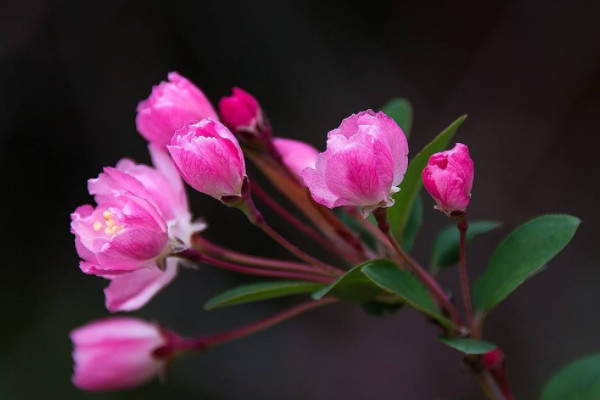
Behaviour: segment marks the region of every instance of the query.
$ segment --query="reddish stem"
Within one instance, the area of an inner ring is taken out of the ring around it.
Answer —
[[[459,264],[461,283],[463,300],[468,323],[471,327],[473,323],[472,309],[466,264],[466,235],[468,228],[468,222],[466,216],[463,216],[457,223],[460,234],[460,243],[459,250],[460,258]]]
[[[184,338],[170,331],[166,331],[169,343],[168,345],[169,349],[172,353],[184,350],[192,350],[201,351],[207,348],[247,336],[256,333],[280,323],[300,314],[324,305],[330,304],[339,300],[329,297],[316,301],[305,302],[272,316],[247,325],[223,332],[212,335],[202,336],[195,338]]]
[[[251,223],[261,229],[274,240],[291,253],[300,259],[312,265],[339,275],[344,273],[344,271],[339,269],[313,257],[291,243],[269,225],[266,221],[263,216],[253,203],[252,198],[249,193],[243,193],[243,202],[238,206],[246,215]]]
[[[283,207],[258,185],[254,181],[251,186],[252,192],[258,196],[263,202],[277,213],[288,222],[306,235],[310,237],[325,248],[335,253],[344,257],[344,255],[339,253],[339,249],[334,246],[329,240],[297,218]]]
[[[338,275],[315,267],[311,265],[290,261],[260,257],[239,252],[223,247],[213,243],[197,234],[193,238],[194,247],[202,252],[221,258],[238,263],[254,266],[261,268],[276,269],[305,272],[318,275],[331,276],[337,277]]]
[[[381,208],[374,211],[373,213],[378,223],[378,227],[386,236],[397,253],[406,263],[417,276],[428,288],[434,296],[448,312],[454,322],[460,327],[464,327],[464,324],[458,312],[446,295],[435,279],[429,275],[425,269],[420,266],[418,262],[405,252],[398,243],[391,232],[389,223],[387,219],[387,208]]]
[[[206,263],[221,268],[246,274],[271,277],[277,277],[318,282],[323,283],[331,283],[335,280],[330,277],[319,276],[311,274],[305,273],[272,270],[248,267],[213,258],[192,249],[187,249],[176,254],[178,257],[198,263]]]

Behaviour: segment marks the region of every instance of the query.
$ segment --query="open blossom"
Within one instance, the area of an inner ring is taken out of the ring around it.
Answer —
[[[256,99],[249,93],[239,88],[234,87],[231,96],[222,98],[219,103],[219,111],[225,125],[229,127],[234,132],[243,132],[255,135],[265,134],[270,135],[270,131],[269,124],[263,113],[260,105]]]
[[[309,144],[304,142],[285,138],[273,138],[273,145],[280,155],[284,164],[295,174],[300,177],[304,169],[309,167],[314,169],[317,156],[319,154],[318,150]]]
[[[75,365],[72,380],[73,384],[84,391],[100,391],[119,390],[131,388],[141,385],[155,378],[166,366],[168,359],[160,359],[154,356],[153,352],[166,344],[167,340],[158,326],[136,318],[114,317],[93,322],[78,328],[71,332],[70,337],[74,345],[73,358]]]
[[[408,148],[407,140],[400,127],[389,117],[382,112],[376,113],[371,110],[367,110],[344,119],[339,128],[329,131],[326,151],[317,155],[315,167],[303,169],[302,177],[314,200],[330,208],[346,205],[362,206],[364,216],[377,208],[391,206],[394,202],[392,195],[397,192],[406,171]]]
[[[127,159],[121,160],[115,168],[107,167],[99,177],[89,181],[88,188],[98,204],[96,209],[89,205],[79,207],[72,215],[72,230],[76,237],[76,246],[82,261],[80,265],[84,272],[99,275],[112,281],[105,290],[106,306],[111,311],[130,311],[140,308],[173,279],[178,271],[176,259],[166,257],[178,246],[189,246],[192,233],[203,229],[204,225],[192,223],[185,192],[182,182],[166,151],[151,144],[149,147],[156,169]],[[157,266],[164,266],[161,271]]]
[[[204,119],[198,122],[186,125],[173,136],[171,144],[167,147],[176,166],[184,180],[190,184],[194,189],[218,199],[229,196],[241,196],[242,186],[246,178],[246,174],[244,157],[238,141],[230,131],[220,122],[210,119]]]
[[[137,110],[136,123],[137,129],[144,138],[150,142],[164,148],[170,141],[173,134],[187,122],[208,118],[218,119],[217,115],[210,102],[200,89],[184,77],[175,72],[170,72],[168,76],[169,82],[162,82],[154,87],[149,98],[139,103]]]
[[[158,259],[167,255],[169,251],[169,241],[166,223],[150,203],[142,198],[126,193],[118,193],[109,201],[103,202],[95,208],[90,205],[79,206],[71,216],[72,221],[71,228],[76,237],[76,249],[83,260],[80,265],[82,270],[87,273],[98,274],[114,274],[121,273],[151,266]]]
[[[433,154],[430,158],[427,165],[423,171],[422,175],[423,185],[436,202],[438,208],[448,215],[455,213],[464,213],[469,205],[474,177],[474,164],[469,155],[469,151],[467,146],[458,142],[453,149]]]

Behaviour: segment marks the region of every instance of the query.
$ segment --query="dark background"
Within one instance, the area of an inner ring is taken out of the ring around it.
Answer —
[[[86,191],[86,180],[126,156],[148,163],[145,143],[134,128],[135,106],[172,69],[194,80],[215,103],[236,84],[258,96],[278,135],[301,138],[323,148],[326,133],[352,112],[379,107],[389,98],[400,95],[412,100],[416,112],[411,155],[460,114],[470,114],[456,139],[469,145],[477,168],[470,216],[504,221],[503,229],[480,238],[470,249],[469,263],[473,280],[483,269],[492,249],[511,228],[544,212],[568,212],[584,221],[572,244],[541,274],[514,293],[489,318],[484,336],[505,348],[517,399],[534,399],[549,376],[569,360],[600,350],[600,285],[598,224],[600,88],[600,3],[579,1],[467,1],[459,2],[325,1],[66,1],[4,0],[0,6],[0,221],[1,265],[0,399],[79,398],[114,399],[374,399],[481,399],[478,388],[461,364],[458,354],[435,341],[436,330],[411,310],[388,319],[376,319],[351,304],[336,305],[313,312],[256,336],[177,361],[168,380],[125,393],[88,396],[71,386],[70,329],[106,314],[101,291],[106,281],[80,272],[69,228],[69,214],[78,205],[91,201]],[[183,271],[177,280],[137,314],[188,334],[215,332],[270,314],[293,300],[241,306],[208,313],[201,306],[210,296],[247,279],[203,266],[199,271]],[[247,225],[239,214],[200,194],[191,194],[195,214],[209,220],[208,236],[241,250],[281,256],[270,240]],[[438,212],[429,211],[414,254],[425,263],[436,231],[448,222]],[[444,271],[443,282],[456,290],[456,270]]]

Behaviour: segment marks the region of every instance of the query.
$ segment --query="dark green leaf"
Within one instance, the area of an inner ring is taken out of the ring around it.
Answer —
[[[317,291],[312,294],[313,299],[317,300],[329,294],[341,299],[360,303],[370,301],[376,298],[383,291],[363,274],[361,270],[365,266],[378,261],[377,260],[364,263],[356,266],[340,277],[333,283]]]
[[[555,374],[543,389],[540,400],[596,400],[600,399],[600,354],[596,354],[576,361],[568,365]]]
[[[446,267],[456,264],[459,260],[459,231],[455,223],[443,229],[438,235],[434,244],[432,255],[431,264],[432,269],[436,269],[439,267]],[[501,226],[501,223],[494,221],[474,221],[469,223],[469,228],[467,232],[466,240],[467,244],[477,235],[488,232]]]
[[[388,209],[388,217],[394,234],[400,243],[403,243],[403,236],[405,227],[414,201],[422,186],[421,175],[423,170],[432,154],[444,150],[447,146],[456,132],[458,128],[466,118],[466,114],[456,120],[427,145],[410,161],[408,168],[400,187],[400,191],[394,195],[395,205]]]
[[[450,347],[463,353],[471,355],[484,354],[495,349],[497,346],[491,343],[484,341],[475,339],[467,338],[461,338],[439,337],[440,342],[441,341]]]
[[[436,304],[423,284],[408,272],[401,269],[389,260],[377,260],[364,266],[362,270],[365,275],[380,287],[397,295],[410,306],[438,321],[445,326],[452,326],[451,322],[439,314]]]
[[[210,310],[232,305],[245,303],[269,299],[296,294],[312,292],[324,286],[323,284],[299,281],[269,281],[267,282],[260,282],[243,285],[233,289],[224,292],[210,299],[204,306],[205,309]]]
[[[421,197],[417,196],[414,201],[404,230],[403,239],[403,247],[406,252],[410,252],[413,246],[416,235],[422,223],[423,217],[423,202]]]
[[[402,129],[407,138],[409,138],[413,123],[413,111],[412,106],[408,100],[401,97],[390,99],[382,108],[381,111],[382,111],[393,119]]]
[[[486,270],[474,287],[474,300],[478,310],[488,311],[494,307],[526,280],[537,272],[567,245],[573,236],[580,222],[578,218],[567,215],[545,215],[527,222],[516,229],[503,240],[494,252]]]

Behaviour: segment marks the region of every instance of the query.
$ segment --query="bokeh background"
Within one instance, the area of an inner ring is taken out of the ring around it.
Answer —
[[[168,380],[125,393],[88,395],[72,387],[69,330],[92,319],[106,316],[101,290],[106,281],[80,273],[69,227],[69,212],[87,201],[86,180],[126,156],[148,163],[145,143],[134,129],[135,106],[172,69],[192,78],[215,103],[236,84],[258,96],[278,135],[301,138],[323,149],[326,132],[355,111],[379,107],[392,96],[405,96],[415,104],[415,122],[411,143],[412,154],[460,114],[470,114],[456,139],[469,145],[477,168],[470,216],[504,221],[503,229],[476,239],[468,254],[472,280],[482,271],[493,248],[505,234],[520,223],[544,212],[566,212],[582,217],[583,223],[571,245],[546,270],[514,293],[489,317],[485,337],[504,347],[517,399],[535,399],[549,376],[566,362],[600,349],[600,280],[598,232],[600,89],[600,2],[527,0],[442,2],[418,1],[166,1],[126,0],[83,2],[79,1],[5,0],[0,3],[0,268],[0,398],[5,399],[349,399],[481,399],[480,392],[456,353],[435,341],[436,329],[408,309],[390,318],[374,318],[351,304],[332,305],[250,338],[175,362]],[[201,307],[210,296],[249,279],[203,266],[198,271],[183,271],[175,282],[137,314],[189,334],[214,332],[265,316],[298,299],[260,303],[205,313]],[[209,220],[209,237],[242,250],[284,257],[271,241],[246,224],[240,215],[199,194],[191,194],[195,213]],[[429,211],[418,237],[414,256],[426,263],[435,232],[447,223],[440,213]],[[444,271],[443,282],[456,291],[456,270]],[[292,236],[284,223],[272,222]]]

